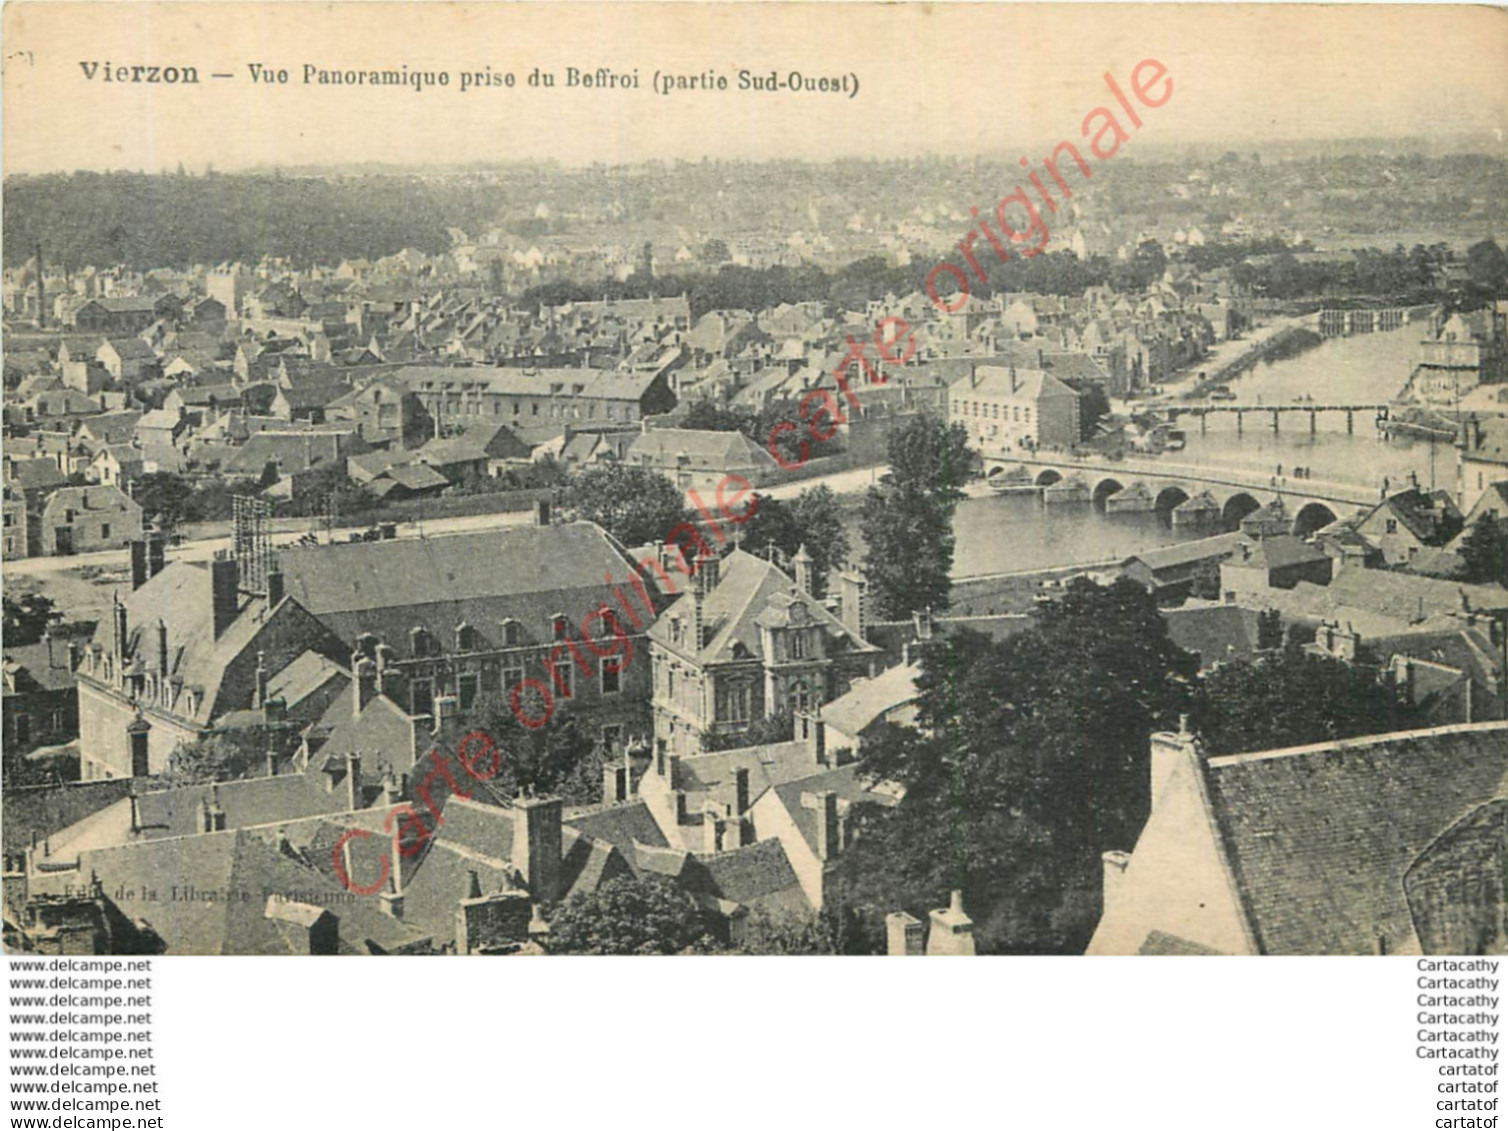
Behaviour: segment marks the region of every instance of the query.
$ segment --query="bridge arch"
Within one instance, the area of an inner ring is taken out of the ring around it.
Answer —
[[[1051,468],[1046,468],[1037,475],[1035,482],[1038,487],[1047,487],[1062,480],[1063,476],[1059,471]]]
[[[1317,501],[1310,501],[1301,508],[1295,517],[1293,531],[1300,537],[1308,537],[1323,527],[1335,522],[1339,518],[1328,504]]]
[[[1095,509],[1101,511],[1105,510],[1108,499],[1113,495],[1125,489],[1124,485],[1116,479],[1111,477],[1107,477],[1097,482],[1093,489],[1091,497],[1092,503]]]
[[[1175,484],[1164,487],[1158,492],[1155,501],[1155,511],[1160,520],[1166,523],[1171,523],[1171,517],[1174,509],[1190,498],[1189,494],[1182,487]]]
[[[1259,509],[1261,504],[1254,496],[1246,492],[1237,492],[1224,502],[1222,510],[1222,519],[1225,525],[1233,529],[1237,527],[1242,519]]]

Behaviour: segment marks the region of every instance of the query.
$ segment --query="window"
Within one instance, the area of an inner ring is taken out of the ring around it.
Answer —
[[[618,748],[622,740],[622,725],[606,725],[601,728],[601,740],[604,751],[613,752]]]
[[[564,640],[567,634],[569,623],[567,618],[562,614],[557,614],[552,620],[554,639],[559,640]]]
[[[462,652],[475,651],[477,645],[475,629],[464,623],[456,629],[457,647]]]
[[[501,680],[500,691],[506,695],[510,695],[513,689],[523,682],[525,675],[525,671],[522,665],[504,667],[501,674]]]
[[[414,657],[426,657],[437,653],[436,641],[423,627],[416,627],[410,630],[411,652]]]
[[[674,669],[667,669],[667,695],[673,699],[675,692],[675,674]]]
[[[519,646],[522,642],[522,632],[520,623],[511,619],[503,623],[504,646],[512,648]]]
[[[14,717],[14,731],[16,744],[24,746],[31,741],[31,721],[29,715],[17,713]]]
[[[462,711],[470,711],[476,699],[478,688],[478,675],[474,672],[462,672],[458,678],[458,692],[459,706]]]
[[[807,655],[807,637],[805,632],[793,632],[790,636],[790,653],[792,659],[804,659]]]
[[[1396,519],[1386,519],[1386,533],[1391,534],[1396,534],[1398,529],[1398,524]]]
[[[574,693],[574,667],[567,657],[566,662],[553,668],[551,681],[561,698],[570,698]]]
[[[621,690],[621,660],[617,657],[604,657],[599,660],[600,670],[600,687],[603,695],[616,694]]]
[[[108,539],[111,534],[111,525],[107,523],[101,524],[101,539]]]
[[[75,521],[76,513],[73,509],[65,509],[65,523],[71,524]]]
[[[434,710],[433,687],[432,682],[427,679],[417,679],[412,681],[410,685],[411,703],[411,714],[416,715],[432,715]]]

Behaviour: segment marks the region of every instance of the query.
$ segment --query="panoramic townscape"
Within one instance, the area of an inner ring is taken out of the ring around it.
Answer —
[[[1481,954],[1504,950],[1503,826],[1508,754],[1508,169],[1501,147],[1430,139],[1103,150],[1075,133],[1041,158],[466,165],[10,175],[4,196],[4,947],[43,954]],[[1152,59],[1124,71],[1104,114],[1122,139],[1161,106]]]

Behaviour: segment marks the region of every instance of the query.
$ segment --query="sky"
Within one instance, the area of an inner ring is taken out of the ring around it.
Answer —
[[[1239,150],[1285,140],[1484,135],[1508,153],[1508,11],[1478,6],[1055,5],[806,3],[545,4],[347,3],[20,3],[5,5],[3,153],[6,174],[97,169],[217,169],[374,163],[411,165],[552,160],[568,165],[704,158],[760,160],[1017,153],[1038,158],[1060,139],[1079,140],[1083,117],[1099,105],[1115,107],[1106,72],[1128,93],[1132,70],[1145,58],[1164,64],[1174,88],[1163,107],[1146,109],[1130,145],[1226,145]],[[399,68],[448,72],[447,88],[353,87],[304,83],[304,69]],[[857,95],[737,90],[739,71],[857,79]],[[105,65],[196,68],[198,85],[105,82]],[[568,88],[566,68],[592,72],[602,65],[639,78],[637,90]],[[702,75],[726,77],[729,90],[662,93],[652,89],[655,74]],[[460,91],[461,73],[490,69],[516,84]],[[252,82],[253,63],[289,73],[287,84]],[[534,69],[556,75],[553,89],[528,84]]]

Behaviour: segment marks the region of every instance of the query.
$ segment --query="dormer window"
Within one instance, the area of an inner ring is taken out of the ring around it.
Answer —
[[[434,654],[436,650],[434,638],[425,629],[417,626],[410,630],[411,652],[414,657],[426,657]]]
[[[457,650],[464,652],[471,652],[476,650],[477,645],[475,628],[462,622],[456,629]]]
[[[568,618],[563,614],[556,614],[552,619],[552,623],[554,639],[558,641],[566,638],[569,625]]]
[[[518,621],[510,619],[502,623],[504,647],[518,647],[522,642],[522,627]]]

